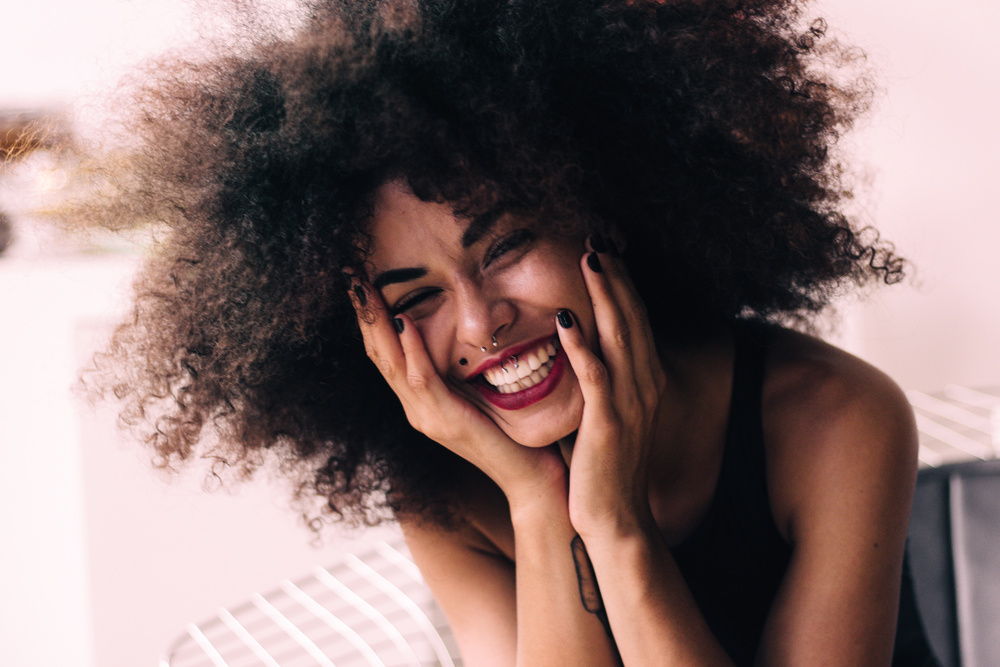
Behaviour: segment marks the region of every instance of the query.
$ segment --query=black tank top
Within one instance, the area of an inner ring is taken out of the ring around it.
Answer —
[[[705,518],[690,536],[671,551],[710,628],[737,665],[752,665],[770,607],[788,566],[792,550],[778,530],[771,512],[767,483],[764,440],[761,414],[765,356],[770,332],[764,327],[740,325],[735,332],[735,356],[731,404],[723,457],[715,494]],[[908,567],[904,561],[904,575],[893,663],[894,667],[932,667],[938,665],[930,650],[916,609]]]

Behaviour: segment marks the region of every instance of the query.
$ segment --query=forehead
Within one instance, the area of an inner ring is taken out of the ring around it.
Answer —
[[[503,210],[494,210],[470,219],[455,214],[451,206],[445,203],[427,202],[416,197],[405,183],[390,180],[375,191],[373,217],[370,229],[373,256],[385,260],[399,254],[410,255],[417,249],[428,250],[434,247],[443,247],[458,252],[472,246],[491,231],[503,214]]]
[[[407,185],[392,181],[379,187],[375,194],[373,216],[370,228],[371,243],[371,258],[376,265],[391,264],[394,257],[402,255],[408,258],[418,251],[426,251],[435,246],[460,246],[462,233],[469,222],[457,218],[448,205],[432,202],[424,202],[411,193]]]

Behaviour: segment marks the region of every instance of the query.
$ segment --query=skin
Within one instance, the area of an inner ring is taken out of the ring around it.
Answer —
[[[447,206],[420,202],[399,183],[389,183],[377,192],[368,278],[399,269],[418,269],[418,276],[377,289],[359,280],[353,295],[368,353],[402,402],[411,425],[469,461],[468,475],[454,481],[466,500],[457,531],[413,520],[402,523],[412,553],[452,624],[466,662],[477,665],[731,665],[703,619],[668,549],[688,536],[707,511],[719,475],[734,359],[731,336],[725,331],[684,349],[658,345],[619,256],[598,252],[580,235],[510,243],[525,224],[503,218],[475,244],[462,243],[468,222],[455,217]],[[769,353],[765,374],[763,413],[771,510],[781,533],[792,547],[792,560],[767,621],[758,661],[768,665],[882,665],[890,662],[901,565],[916,465],[916,435],[906,399],[889,379],[862,361],[806,335],[781,331]],[[489,339],[496,333],[502,349],[552,334],[557,335],[570,366],[547,397],[521,410],[499,410],[468,384],[473,370],[494,359]],[[613,641],[596,615],[584,608],[570,543],[582,537],[599,585]],[[428,293],[422,302],[399,314],[397,305]],[[557,324],[557,313],[566,310],[573,315],[569,328]]]

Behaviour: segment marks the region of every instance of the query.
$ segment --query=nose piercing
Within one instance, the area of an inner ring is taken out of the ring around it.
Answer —
[[[495,334],[491,336],[491,341],[492,347],[496,348],[499,347],[499,344]],[[485,346],[480,346],[480,350],[483,352],[487,352],[488,348]]]

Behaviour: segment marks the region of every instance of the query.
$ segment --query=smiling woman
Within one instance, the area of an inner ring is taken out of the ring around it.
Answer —
[[[787,0],[703,1],[327,0],[306,3],[306,18],[294,33],[256,34],[212,59],[160,61],[136,89],[130,119],[139,147],[115,196],[91,202],[91,219],[119,227],[123,219],[157,220],[169,229],[136,285],[135,308],[88,381],[129,401],[123,417],[138,428],[165,467],[202,455],[247,475],[265,462],[297,480],[299,500],[323,499],[320,517],[371,522],[394,517],[451,622],[468,664],[934,664],[914,610],[902,562],[916,466],[913,419],[901,391],[881,373],[838,349],[780,325],[806,324],[844,287],[899,280],[904,263],[871,230],[857,230],[839,210],[848,193],[832,146],[865,104],[865,82],[844,83],[828,65],[851,63],[852,52],[825,38],[823,22],[803,23],[800,6]],[[269,25],[241,14],[242,26]]]
[[[583,402],[556,333],[556,313],[567,309],[577,314],[592,343],[596,344],[596,331],[589,296],[578,266],[584,242],[582,234],[557,235],[534,229],[527,221],[508,215],[493,216],[475,226],[457,217],[448,205],[421,201],[402,183],[395,180],[377,189],[371,227],[372,248],[368,256],[367,274],[373,276],[372,288],[380,289],[389,313],[399,322],[409,321],[420,336],[435,372],[522,445],[546,447],[577,429]]]

